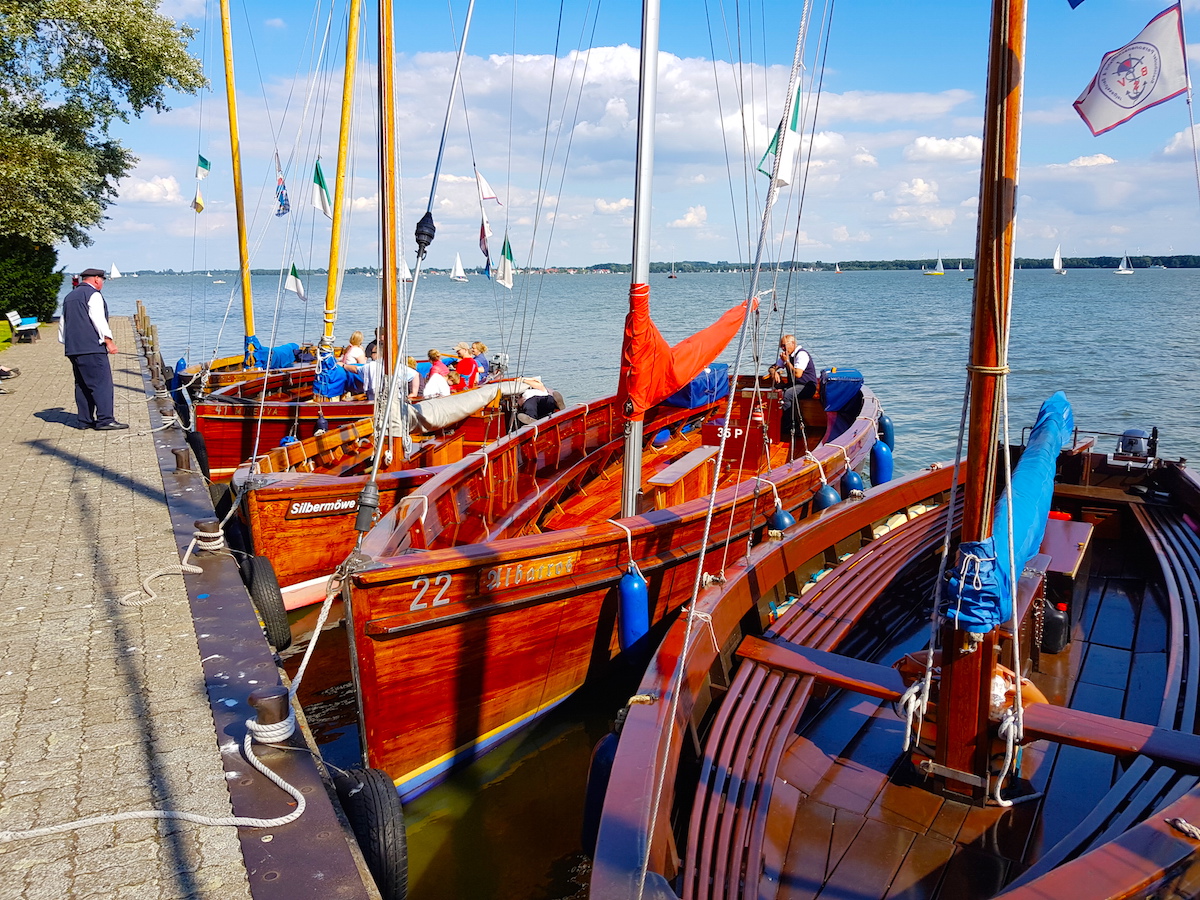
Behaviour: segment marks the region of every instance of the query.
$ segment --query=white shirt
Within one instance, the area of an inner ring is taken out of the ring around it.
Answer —
[[[435,372],[429,375],[422,393],[423,398],[428,399],[432,398],[450,396],[451,392],[449,383],[445,377],[439,373]]]

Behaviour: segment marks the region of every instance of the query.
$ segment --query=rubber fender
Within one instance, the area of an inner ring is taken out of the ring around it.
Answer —
[[[630,568],[621,578],[618,584],[618,637],[620,649],[625,652],[650,631],[650,623],[647,582],[635,565],[631,564]]]
[[[669,429],[663,429],[658,432],[655,435],[652,442],[654,447],[664,447],[669,441],[671,436]]]
[[[844,475],[841,481],[841,495],[849,497],[852,491],[861,491],[865,490],[865,485],[861,475],[857,472],[853,470],[849,470]]]
[[[184,438],[192,451],[198,469],[204,477],[211,480],[211,473],[204,435],[197,431],[187,431]]]
[[[294,435],[289,434],[280,439],[279,447],[287,446],[293,444],[300,443],[300,439]]]
[[[891,449],[884,440],[877,440],[872,447],[870,459],[870,475],[872,484],[877,486],[892,480],[894,468],[894,460]]]
[[[827,484],[822,486],[820,490],[815,493],[813,500],[813,510],[818,511],[826,509],[841,501],[841,497],[836,489],[831,485]]]
[[[881,414],[877,421],[877,430],[879,438],[888,446],[889,450],[895,451],[895,433],[894,424],[890,417],[885,414]]]
[[[287,613],[273,566],[268,558],[260,556],[251,556],[249,560],[249,593],[260,618],[269,643],[278,651],[283,651],[291,645],[292,639]]]
[[[386,773],[373,769],[350,769],[333,780],[340,801],[368,867],[384,900],[405,900],[407,895],[408,867],[406,835],[403,806],[393,783]]]
[[[588,774],[583,815],[582,836],[582,848],[584,853],[590,857],[594,855],[598,834],[598,829],[618,744],[618,737],[611,730],[599,740],[593,749]]]
[[[767,517],[767,525],[771,530],[782,531],[790,527],[795,524],[795,518],[785,509],[778,507]]]

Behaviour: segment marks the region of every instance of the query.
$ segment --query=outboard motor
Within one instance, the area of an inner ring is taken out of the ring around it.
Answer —
[[[490,361],[490,368],[492,373],[492,377],[500,377],[505,374],[509,366],[509,354],[500,352],[492,354]]]
[[[1144,429],[1136,428],[1126,429],[1118,441],[1117,454],[1124,456],[1130,456],[1144,459],[1150,456],[1149,440],[1150,436]]]

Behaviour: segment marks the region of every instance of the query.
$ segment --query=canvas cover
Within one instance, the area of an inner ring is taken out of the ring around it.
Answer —
[[[648,284],[632,284],[630,288],[630,305],[626,320],[623,344],[619,397],[624,415],[632,421],[641,421],[648,409],[661,402],[689,383],[722,352],[739,328],[745,316],[746,306],[744,302],[727,311],[715,323],[672,346],[667,343],[650,317]],[[757,308],[758,300],[753,299],[753,308]]]
[[[330,398],[338,398],[346,391],[349,379],[348,374],[331,351],[322,350],[319,352],[317,373],[314,379],[313,390],[315,395]]]
[[[964,542],[960,545],[956,565],[945,588],[942,612],[962,629],[978,633],[986,633],[1012,617],[1013,577],[1008,558],[1008,509],[1011,502],[1014,555],[1017,575],[1038,551],[1042,542],[1052,499],[1057,459],[1061,448],[1071,440],[1074,426],[1072,409],[1065,395],[1060,390],[1042,405],[1024,451],[1012,474],[1011,497],[1006,490],[996,505],[991,536],[979,542]]]
[[[525,390],[526,385],[519,380],[490,383],[475,389],[453,394],[449,396],[426,399],[416,403],[406,403],[398,407],[396,425],[389,430],[393,437],[408,433],[430,433],[450,427],[483,409],[499,396],[514,396]]]
[[[690,409],[695,409],[728,396],[730,383],[727,364],[713,363],[706,367],[686,385],[663,401],[666,405]]]

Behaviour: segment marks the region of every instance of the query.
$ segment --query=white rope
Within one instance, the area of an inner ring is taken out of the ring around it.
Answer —
[[[1020,705],[1006,709],[998,726],[999,736],[1005,740],[1005,757],[1003,765],[995,779],[993,796],[996,803],[1002,807],[1009,807],[1013,805],[1013,801],[1004,799],[1001,794],[1002,785],[1014,762],[1016,744],[1020,737]],[[1016,679],[1017,690],[1019,693],[1020,678],[1017,674]]]
[[[1185,819],[1178,817],[1164,819],[1165,822],[1175,829],[1191,839],[1200,841],[1200,829],[1193,825]]]
[[[159,598],[150,586],[152,580],[165,575],[200,574],[204,569],[188,563],[192,550],[198,547],[202,550],[217,551],[225,548],[223,532],[219,529],[215,532],[195,531],[186,551],[179,564],[166,566],[149,575],[143,580],[141,589],[120,597],[116,601],[120,606],[130,608],[145,607]],[[140,597],[143,593],[147,596]]]
[[[911,746],[915,746],[918,742],[913,739],[913,721],[919,717],[923,719],[925,713],[928,696],[923,689],[924,679],[916,681],[910,685],[898,702],[899,706],[905,713],[906,724],[903,751],[908,752]]]
[[[802,459],[811,461],[816,467],[821,483],[823,487],[827,486],[828,482],[825,474],[822,461],[817,458],[814,453],[810,451],[803,456]]]
[[[633,538],[631,530],[626,525],[615,519],[608,519],[607,521],[621,529],[625,532],[627,539],[629,558],[631,564],[634,564],[633,547]]]
[[[708,633],[715,649],[718,653],[721,648],[716,636],[711,613],[704,612],[696,609],[694,605],[687,607],[686,612],[690,619],[693,617],[706,625]]]

